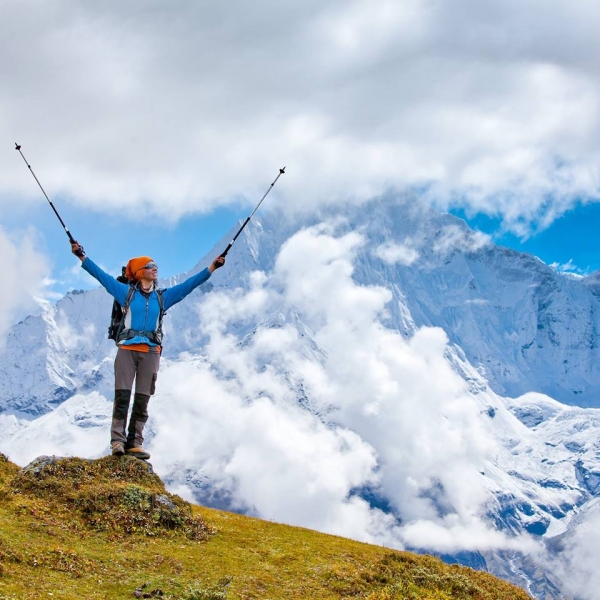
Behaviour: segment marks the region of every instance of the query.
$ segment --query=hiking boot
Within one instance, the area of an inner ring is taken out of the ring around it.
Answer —
[[[134,447],[125,449],[125,454],[131,456],[135,456],[136,458],[146,460],[150,458],[150,454],[145,450],[141,447]]]
[[[124,444],[120,442],[115,442],[110,445],[112,446],[111,447],[112,455],[118,456],[122,456],[125,452]]]

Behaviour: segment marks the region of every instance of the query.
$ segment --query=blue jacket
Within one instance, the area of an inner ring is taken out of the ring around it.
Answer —
[[[126,317],[125,328],[146,332],[154,331],[158,326],[160,308],[155,288],[148,294],[144,294],[136,289],[130,303],[129,310]],[[99,281],[102,286],[114,297],[122,307],[125,303],[129,288],[129,284],[119,282],[96,265],[87,255],[82,262],[82,268]],[[182,300],[197,287],[207,281],[211,275],[207,267],[205,269],[181,283],[166,289],[162,292],[165,311]],[[131,339],[122,341],[119,345],[146,344],[153,346],[157,345],[144,336],[137,336]]]

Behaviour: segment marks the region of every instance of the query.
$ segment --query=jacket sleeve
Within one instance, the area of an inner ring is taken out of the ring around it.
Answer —
[[[129,288],[128,284],[121,283],[104,271],[87,256],[81,264],[82,268],[98,281],[119,303],[122,307],[125,303],[127,294]]]
[[[211,274],[207,267],[205,269],[181,283],[166,289],[163,293],[164,305],[166,310],[179,302],[192,292],[195,288],[204,283],[210,278]]]

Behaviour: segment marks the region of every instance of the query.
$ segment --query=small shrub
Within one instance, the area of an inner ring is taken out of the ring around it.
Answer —
[[[185,590],[183,594],[178,600],[221,600],[226,599],[229,586],[232,580],[232,577],[226,577],[221,579],[217,582],[206,586],[199,583],[192,584]]]
[[[23,556],[13,548],[10,542],[4,538],[5,537],[0,536],[0,565],[2,562],[6,563],[10,562],[15,563],[19,563],[23,561]]]
[[[97,563],[81,556],[72,550],[64,550],[60,547],[55,549],[39,552],[28,557],[28,562],[29,566],[65,573],[76,578],[81,577],[85,574],[97,570]]]
[[[19,467],[15,464],[9,461],[9,460],[4,454],[0,453],[0,489],[4,484],[4,483],[12,479],[19,471]]]

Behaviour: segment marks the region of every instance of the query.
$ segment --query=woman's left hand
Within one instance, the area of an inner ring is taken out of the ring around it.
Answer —
[[[219,256],[213,261],[209,268],[209,270],[212,274],[215,270],[221,267],[225,264],[225,257],[223,256]]]

